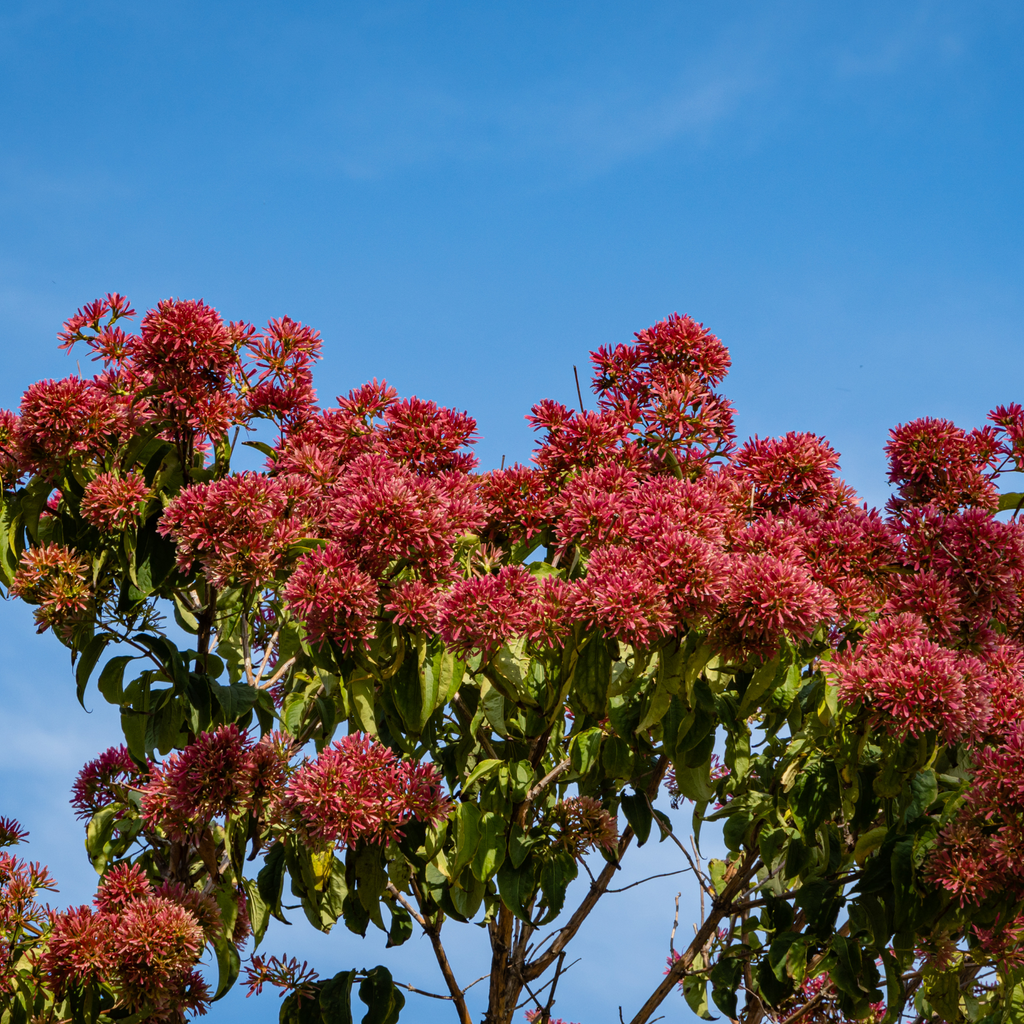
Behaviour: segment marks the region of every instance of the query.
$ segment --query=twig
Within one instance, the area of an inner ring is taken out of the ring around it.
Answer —
[[[528,808],[538,795],[556,778],[571,766],[570,758],[566,758],[557,765],[527,792],[524,803]]]
[[[576,364],[573,367],[581,414],[585,413],[577,369]]]
[[[703,922],[699,931],[687,949],[670,967],[663,980],[632,1019],[631,1024],[646,1024],[651,1020],[651,1015],[686,974],[697,955],[703,951],[714,935],[720,921],[726,916],[736,895],[745,887],[754,871],[759,859],[757,851],[750,851],[740,860],[733,862],[726,874],[727,881],[721,894],[714,898],[710,914]]]
[[[280,626],[278,626],[270,638],[266,646],[264,655],[259,669],[255,677],[257,680],[261,679],[272,654],[274,645],[278,640],[280,633]]]
[[[713,899],[716,894],[709,884],[704,874],[679,839],[669,830],[665,829],[666,836],[670,837],[684,855],[690,864],[690,868],[694,873],[698,880],[701,889],[702,911],[705,891]]]
[[[562,972],[566,954],[563,950],[559,957],[551,987],[546,1005],[541,1015],[542,1024],[550,1024],[551,1009],[553,1005],[558,981]]]
[[[296,657],[292,657],[277,667],[273,675],[268,679],[258,684],[260,689],[267,689],[275,684],[296,662]]]
[[[248,633],[248,626],[244,610],[239,621],[240,633],[240,637],[242,645],[244,667],[247,680],[250,686],[256,686],[252,668],[252,661]]]
[[[459,1016],[460,1024],[473,1024],[464,996],[464,990],[459,987],[440,937],[440,931],[443,915],[439,915],[436,923],[427,925],[424,929],[431,943],[439,967]],[[411,880],[413,891],[421,912],[421,921],[426,922],[426,916],[423,912],[423,900],[415,876]]]
[[[397,987],[403,988],[411,992],[439,1000],[452,1001],[453,996],[434,993],[419,989],[410,984],[394,981],[393,984]]]
[[[402,905],[418,923],[425,932],[429,930],[426,922],[424,918],[408,900],[393,884],[389,882],[386,888],[388,893],[394,898],[399,901]]]
[[[610,889],[605,890],[608,893],[619,893],[653,880],[664,877],[669,877],[677,875],[681,873],[685,873],[688,869],[680,869],[675,871],[653,875],[631,884],[620,888]]]
[[[675,912],[672,930],[670,936],[670,953],[675,956],[674,939],[678,927],[679,911],[679,905],[681,894],[681,892],[677,892],[675,899]]]

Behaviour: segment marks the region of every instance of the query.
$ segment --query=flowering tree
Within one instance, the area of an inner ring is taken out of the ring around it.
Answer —
[[[258,947],[288,885],[315,928],[381,929],[389,946],[426,934],[456,1019],[470,1024],[465,985],[443,944],[452,922],[482,922],[492,947],[486,1022],[550,1021],[566,951],[631,851],[656,836],[674,843],[702,893],[693,941],[650,971],[651,995],[630,1017],[644,1024],[677,986],[698,1015],[757,1021],[1024,1021],[1024,534],[1015,517],[1024,496],[997,492],[999,475],[1024,468],[1024,409],[999,407],[982,430],[926,418],[894,429],[888,446],[894,495],[883,514],[859,506],[828,443],[808,433],[736,444],[730,404],[717,391],[730,365],[722,343],[692,319],[674,316],[593,357],[596,412],[541,401],[529,417],[541,436],[531,465],[476,473],[474,419],[372,382],[320,410],[312,385],[318,333],[284,317],[259,332],[196,301],[164,301],[127,334],[128,301],[112,294],[81,309],[60,334],[64,347],[89,346],[100,373],[31,385],[18,413],[0,412],[0,576],[71,651],[80,701],[94,678],[101,697],[119,707],[125,740],[82,768],[72,795],[100,881],[94,905],[54,913],[36,899],[54,886],[45,869],[0,852],[3,1021],[173,1021],[205,1010],[239,978],[246,941]],[[353,988],[371,1024],[397,1021],[407,992],[381,967],[321,978],[304,963],[252,952],[244,965],[250,990],[284,989],[283,1022],[352,1021]],[[693,805],[690,843],[653,803],[661,789]],[[698,854],[702,824],[722,821],[727,858],[705,862]],[[232,472],[240,442],[266,458],[262,472]],[[591,877],[578,904],[567,907],[567,889],[583,866]],[[214,984],[196,970],[208,948],[220,969]],[[0,845],[25,839],[16,822],[2,821]],[[269,425],[272,438],[238,440]]]

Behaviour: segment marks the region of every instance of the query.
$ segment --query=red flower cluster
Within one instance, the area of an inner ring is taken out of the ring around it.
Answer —
[[[72,789],[71,803],[75,810],[77,818],[87,820],[100,810],[115,802],[126,803],[128,791],[139,789],[146,781],[147,773],[138,768],[124,745],[109,748],[95,759],[89,762],[79,771]]]
[[[434,766],[400,760],[392,750],[364,735],[356,733],[335,742],[316,758],[296,771],[283,802],[284,812],[302,836],[313,842],[350,846],[359,842],[384,843],[402,834],[402,826],[411,820],[434,824],[444,819],[451,806],[441,791],[440,774]]]
[[[160,827],[172,840],[189,842],[215,818],[248,811],[261,818],[273,816],[289,772],[287,747],[276,734],[269,734],[256,744],[233,724],[201,735],[181,752],[172,754],[162,766],[150,766],[149,782],[142,791],[144,818],[151,827]]]
[[[583,855],[590,850],[599,847],[611,853],[615,851],[619,839],[617,822],[614,816],[604,809],[597,799],[583,796],[559,801],[552,812],[551,820],[558,828],[558,835],[554,846],[564,850],[577,859],[582,859]]]
[[[40,632],[52,626],[62,630],[80,613],[89,607],[92,597],[90,582],[91,569],[87,562],[71,548],[55,543],[26,550],[11,585],[11,595],[37,606],[34,616]]]
[[[106,533],[120,532],[137,525],[145,509],[145,505],[152,493],[142,476],[135,473],[121,478],[115,473],[101,473],[86,485],[81,503],[82,517]]]
[[[998,446],[995,433],[989,429],[966,432],[947,420],[924,418],[891,429],[886,451],[890,461],[889,481],[897,486],[897,494],[890,500],[889,509],[897,514],[908,506],[928,505],[944,512],[953,512],[965,507],[995,508],[996,494],[990,472],[996,461]]]
[[[205,933],[196,916],[185,906],[155,889],[137,866],[118,865],[108,873],[94,901],[95,910],[82,906],[54,915],[47,948],[39,963],[60,996],[97,982],[114,991],[119,1004],[132,1013],[145,1011],[147,1019],[164,1022],[183,1021],[185,1010],[203,1014],[211,998],[203,978],[195,969],[207,940],[215,936]]]

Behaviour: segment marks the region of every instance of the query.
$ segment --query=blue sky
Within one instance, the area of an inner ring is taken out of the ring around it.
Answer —
[[[588,2],[164,3],[6,1],[0,13],[0,405],[14,406],[30,381],[74,371],[54,341],[62,320],[88,299],[118,289],[143,310],[165,296],[203,297],[233,320],[289,315],[322,329],[326,356],[317,382],[324,402],[373,376],[478,416],[483,466],[529,457],[531,435],[522,417],[541,396],[574,401],[573,363],[584,369],[589,348],[619,341],[677,309],[705,322],[730,346],[735,366],[725,385],[743,435],[808,430],[827,436],[841,453],[844,475],[872,505],[886,499],[883,447],[889,426],[925,414],[977,426],[994,404],[1022,399],[1022,231],[1024,12],[1018,3],[656,2]],[[107,710],[80,712],[61,649],[34,634],[23,609],[1,606],[8,653],[0,669],[0,699],[10,738],[0,755],[5,808],[33,828],[32,856],[48,860],[65,882],[64,897],[84,900],[93,883],[64,800],[76,768],[117,734]],[[559,1012],[575,1021],[616,1020],[615,1002],[635,1003],[658,980],[676,879],[638,905],[622,901],[560,989]],[[377,942],[365,951],[338,936],[319,943],[295,930],[288,946],[336,968],[384,959]],[[274,1000],[217,1006],[213,1020],[275,1019]],[[623,944],[648,966],[611,975],[597,966]],[[418,946],[395,970],[433,985],[427,951]],[[442,1004],[418,1005],[410,1019],[446,1020]],[[649,857],[653,872],[673,860],[663,847]]]

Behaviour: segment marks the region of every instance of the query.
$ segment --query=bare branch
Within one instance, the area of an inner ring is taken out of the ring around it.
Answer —
[[[703,951],[714,935],[721,920],[731,912],[731,905],[737,894],[743,890],[756,868],[759,859],[757,850],[748,852],[741,860],[732,863],[726,873],[726,884],[721,894],[714,898],[710,912],[687,949],[672,965],[667,972],[664,979],[633,1018],[630,1024],[648,1024],[652,1014],[680,980],[684,977],[697,955]]]
[[[606,889],[606,893],[620,893],[632,888],[653,880],[664,877],[669,877],[677,875],[681,873],[685,873],[688,869],[680,869],[675,871],[653,875],[620,888],[613,888]]]
[[[566,758],[557,765],[527,792],[524,802],[525,806],[529,807],[540,793],[556,778],[571,766],[570,758]]]
[[[243,655],[243,660],[247,682],[251,686],[255,686],[255,680],[253,674],[251,652],[248,633],[248,624],[244,610],[239,620],[239,629]]]
[[[423,912],[423,901],[415,876],[411,880],[413,891],[420,909],[420,920],[425,923],[425,932],[430,940],[439,967],[459,1016],[460,1024],[473,1024],[464,996],[464,990],[459,987],[453,972],[445,950],[440,938],[440,932],[443,921],[443,915],[439,913],[436,923],[426,924],[426,916]]]
[[[296,662],[296,658],[292,657],[277,667],[273,675],[268,679],[259,683],[259,688],[266,689],[274,685]]]
[[[261,679],[272,654],[274,645],[278,640],[280,633],[280,625],[274,631],[265,648],[264,656],[258,671],[255,675],[257,682]]]
[[[417,922],[425,932],[430,931],[424,918],[402,893],[391,883],[389,882],[387,886],[387,892],[403,906]]]

